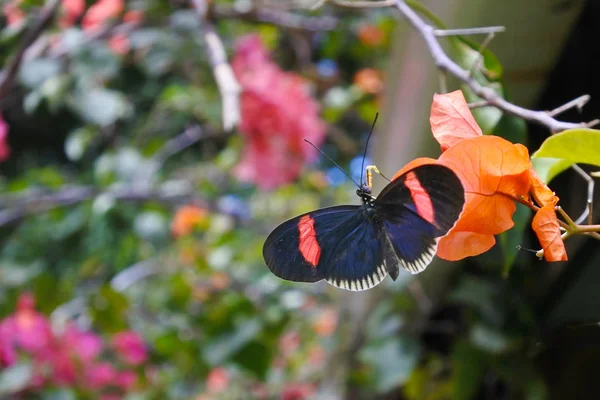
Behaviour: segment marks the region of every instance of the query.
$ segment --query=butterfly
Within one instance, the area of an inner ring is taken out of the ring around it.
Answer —
[[[454,226],[462,211],[465,201],[465,193],[461,181],[451,169],[442,165],[430,164],[415,167],[390,182],[377,197],[372,196],[370,170],[367,166],[367,183],[358,185],[357,193],[363,205],[342,205],[318,209],[287,220],[275,228],[266,239],[263,248],[263,258],[270,271],[281,279],[298,282],[315,282],[323,280],[338,288],[354,291],[367,290],[381,283],[388,274],[394,281],[398,278],[401,268],[413,274],[421,273],[429,265],[435,255],[439,238],[444,235]]]

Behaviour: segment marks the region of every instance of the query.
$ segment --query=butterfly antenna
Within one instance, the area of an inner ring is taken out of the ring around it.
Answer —
[[[323,155],[341,171],[343,172],[346,177],[354,183],[355,183],[357,187],[361,187],[360,186],[344,169],[340,166],[330,157],[324,152],[307,139],[303,140],[309,144]]]
[[[362,185],[363,181],[363,175],[365,168],[365,161],[367,154],[369,141],[374,129],[376,123],[378,118],[379,113],[375,113],[375,117],[369,132],[366,143],[362,162],[361,169],[361,177],[360,181]]]

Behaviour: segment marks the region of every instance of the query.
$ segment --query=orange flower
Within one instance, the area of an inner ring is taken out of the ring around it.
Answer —
[[[380,71],[372,68],[365,68],[358,71],[355,75],[354,80],[354,84],[367,93],[376,94],[382,91],[383,87],[382,77]]]
[[[384,31],[380,28],[374,25],[366,24],[361,26],[358,32],[358,38],[360,42],[367,46],[376,47],[374,46],[379,46],[383,43],[385,39],[385,35]]]
[[[465,189],[466,202],[460,218],[446,236],[441,238],[438,246],[437,255],[441,258],[452,261],[480,254],[490,249],[495,243],[495,236],[515,226],[512,217],[516,209],[515,200],[531,201],[530,195],[541,208],[534,219],[532,225],[544,250],[546,261],[555,261],[566,260],[566,254],[554,208],[559,198],[542,182],[533,169],[527,149],[519,144],[514,144],[502,138],[494,136],[482,136],[481,130],[476,123],[461,92],[456,91],[445,95],[435,95],[430,118],[433,135],[440,142],[443,153],[436,162],[452,169],[461,180]],[[409,168],[436,161],[432,159],[422,158],[413,161],[399,171],[394,178],[400,175]]]
[[[171,228],[172,234],[176,237],[185,236],[192,232],[197,227],[205,222],[207,217],[207,210],[191,205],[187,205],[178,209],[172,221]]]

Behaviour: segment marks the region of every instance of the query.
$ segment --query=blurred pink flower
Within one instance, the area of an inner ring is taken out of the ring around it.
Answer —
[[[302,400],[307,399],[314,394],[315,388],[313,384],[305,383],[291,383],[286,385],[281,395],[281,400]]]
[[[266,190],[292,181],[298,176],[305,163],[315,158],[315,150],[304,142],[305,138],[318,145],[323,141],[325,134],[325,126],[318,116],[319,108],[318,103],[308,94],[306,82],[298,75],[282,71],[270,58],[265,48],[256,34],[239,39],[232,62],[232,68],[242,88],[240,101],[241,109],[241,118],[240,131],[247,138],[241,161],[235,169],[235,173],[239,179],[253,183]]]
[[[115,385],[120,387],[126,391],[130,389],[136,384],[137,380],[137,375],[132,371],[120,371],[116,378]]]
[[[118,17],[123,12],[124,6],[124,0],[98,0],[90,7],[84,16],[82,22],[82,27],[84,31],[91,32],[97,31],[99,29],[109,20]]]
[[[59,21],[59,26],[63,28],[67,28],[73,25],[80,16],[81,16],[85,9],[85,0],[62,0],[62,4],[63,12],[62,16]]]
[[[23,350],[33,353],[38,352],[46,347],[51,343],[53,336],[50,324],[47,318],[34,310],[35,298],[29,293],[25,293],[20,295],[18,300],[16,310],[14,314],[6,318],[1,322],[4,339],[10,341]]]
[[[60,27],[65,28],[72,26],[77,19],[83,12],[85,8],[85,0],[62,0],[62,15],[59,21]],[[12,26],[18,24],[25,18],[25,14],[19,7],[23,0],[13,0],[6,3],[3,8],[3,12],[7,19],[8,26]]]
[[[85,371],[85,385],[91,388],[96,389],[102,388],[106,386],[115,384],[115,380],[118,374],[113,365],[107,362],[103,362],[93,365],[86,366]]]
[[[3,13],[7,20],[7,26],[13,26],[21,22],[25,17],[25,13],[19,8],[19,4],[23,1],[21,0],[10,0],[4,4],[3,9]]]
[[[219,367],[212,369],[209,373],[207,377],[206,384],[208,392],[212,393],[216,393],[221,392],[226,389],[229,384],[230,379],[228,371],[225,368]]]
[[[8,125],[3,119],[0,113],[0,162],[7,160],[9,158],[11,150],[7,142],[8,134]]]
[[[81,331],[73,325],[68,325],[62,339],[67,346],[71,353],[83,362],[88,362],[94,360],[101,352],[103,348],[103,343],[101,338],[96,334],[92,332]]]
[[[289,331],[282,335],[279,340],[279,349],[282,354],[286,357],[291,355],[296,352],[300,345],[301,339],[299,333],[296,331]]]
[[[147,347],[139,333],[132,331],[125,331],[115,334],[112,338],[112,347],[123,359],[127,363],[131,365],[138,365],[144,362],[147,358]]]
[[[0,367],[6,367],[10,366],[14,364],[17,356],[11,340],[10,339],[7,333],[4,332],[3,325],[0,325]]]

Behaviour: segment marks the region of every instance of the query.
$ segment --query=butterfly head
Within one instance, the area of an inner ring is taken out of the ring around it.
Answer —
[[[356,191],[356,193],[361,199],[365,204],[373,206],[374,198],[372,194],[371,188],[367,185],[363,183]]]

